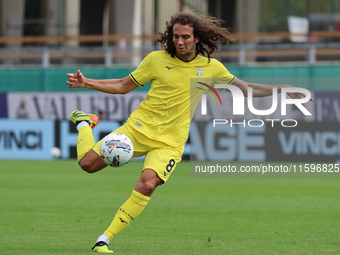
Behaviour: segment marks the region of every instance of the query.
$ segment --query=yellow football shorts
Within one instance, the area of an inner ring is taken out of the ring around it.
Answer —
[[[148,169],[154,170],[161,179],[166,182],[170,175],[181,160],[182,151],[176,148],[170,146],[162,142],[153,140],[147,137],[140,132],[136,131],[127,124],[125,124],[112,132],[118,133],[122,133],[129,137],[133,144],[134,148],[134,153],[133,157],[138,157],[145,156],[143,170]],[[96,143],[93,149],[100,156],[100,148],[101,140]]]

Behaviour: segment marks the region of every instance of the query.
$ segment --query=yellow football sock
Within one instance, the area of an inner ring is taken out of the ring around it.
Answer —
[[[77,147],[77,158],[78,162],[82,159],[89,150],[95,145],[95,141],[93,136],[92,129],[88,126],[84,126],[79,130],[78,134]]]
[[[134,190],[133,191],[131,197],[123,204],[117,212],[112,222],[108,228],[104,233],[104,234],[110,238],[110,240],[116,235],[128,226],[143,210],[147,204],[150,199],[150,197],[148,197]]]

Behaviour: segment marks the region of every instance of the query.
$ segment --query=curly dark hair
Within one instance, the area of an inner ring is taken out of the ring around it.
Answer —
[[[224,21],[208,15],[198,14],[185,12],[181,12],[172,16],[170,22],[166,22],[166,29],[164,33],[160,33],[157,41],[161,44],[161,48],[167,52],[173,57],[174,57],[176,53],[176,49],[173,40],[173,27],[175,24],[186,25],[193,27],[193,33],[195,38],[199,38],[199,41],[196,45],[196,53],[207,57],[210,62],[210,55],[218,51],[217,41],[224,42],[228,44],[234,40],[231,36],[230,31],[226,28],[218,26]]]

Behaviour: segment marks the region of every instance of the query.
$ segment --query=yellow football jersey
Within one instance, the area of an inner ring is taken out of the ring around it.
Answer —
[[[146,98],[134,112],[130,116],[127,123],[136,130],[142,133],[151,139],[161,141],[166,144],[184,150],[184,145],[188,137],[190,122],[190,78],[226,78],[229,84],[236,79],[225,67],[224,65],[215,59],[211,58],[208,64],[208,58],[198,55],[192,60],[187,62],[182,60],[177,57],[173,57],[165,51],[154,51],[144,58],[140,65],[130,75],[131,78],[137,85],[142,86],[151,80],[151,87]]]

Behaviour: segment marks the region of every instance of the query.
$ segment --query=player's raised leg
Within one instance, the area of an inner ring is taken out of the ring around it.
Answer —
[[[87,172],[92,173],[97,171],[107,166],[100,157],[100,156],[93,151],[92,148],[95,144],[95,141],[93,135],[92,130],[99,122],[97,116],[93,114],[87,114],[82,111],[77,110],[70,113],[71,120],[76,124],[78,132],[77,149],[77,158],[78,162],[82,169]]]

